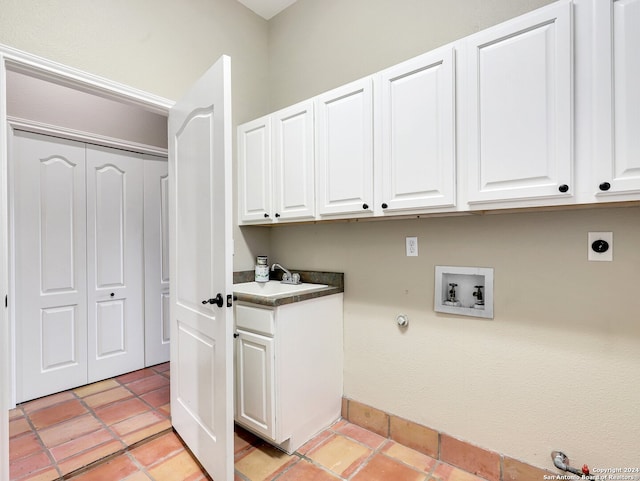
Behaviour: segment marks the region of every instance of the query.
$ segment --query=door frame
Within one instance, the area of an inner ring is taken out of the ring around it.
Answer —
[[[9,448],[8,411],[12,405],[11,400],[13,393],[11,378],[12,340],[11,339],[11,305],[8,309],[3,301],[12,298],[12,288],[9,275],[10,257],[9,241],[10,237],[9,212],[9,196],[10,188],[8,176],[9,150],[8,144],[10,127],[7,116],[6,71],[12,70],[89,93],[139,107],[158,114],[167,115],[174,102],[156,95],[51,61],[5,45],[0,44],[0,274],[0,343],[0,481],[9,481]]]

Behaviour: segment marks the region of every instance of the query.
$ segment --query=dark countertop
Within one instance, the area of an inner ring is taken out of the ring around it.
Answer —
[[[344,273],[308,271],[293,269],[289,269],[293,272],[299,273],[302,283],[325,284],[329,287],[299,294],[284,294],[281,296],[264,297],[264,296],[234,293],[237,297],[237,301],[241,301],[261,305],[274,307],[326,296],[344,292]],[[254,271],[242,271],[240,272],[234,272],[234,276],[233,280],[234,284],[254,281]],[[270,280],[280,280],[281,272],[270,273]]]

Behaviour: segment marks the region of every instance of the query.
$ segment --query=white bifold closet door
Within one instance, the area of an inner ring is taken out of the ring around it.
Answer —
[[[144,170],[144,242],[145,264],[145,366],[150,366],[169,361],[170,357],[169,276],[169,196],[168,161],[164,159],[145,155]]]
[[[143,164],[142,155],[29,133],[17,132],[13,138],[15,278],[16,294],[15,318],[16,332],[16,400],[20,402],[135,370],[144,367],[144,296],[143,217]]]
[[[86,227],[85,176],[85,145],[80,143],[23,132],[15,132],[12,148],[15,280],[16,397],[18,402],[31,399],[86,383],[87,377]]]
[[[144,292],[143,288],[144,266],[143,240],[143,163],[141,155],[98,146],[86,145],[87,205],[87,278],[88,346],[88,382],[93,382],[144,367]]]

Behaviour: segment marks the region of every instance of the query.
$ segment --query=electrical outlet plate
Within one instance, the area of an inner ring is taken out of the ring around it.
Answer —
[[[418,256],[418,238],[416,237],[406,237],[406,256]]]
[[[613,232],[588,232],[588,261],[613,261]],[[608,249],[604,252],[598,252],[591,247],[595,241],[602,240],[608,243]]]

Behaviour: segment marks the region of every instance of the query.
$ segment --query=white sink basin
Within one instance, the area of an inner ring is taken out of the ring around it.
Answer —
[[[329,286],[322,284],[303,283],[295,285],[289,284],[284,284],[279,281],[257,282],[253,281],[253,282],[234,284],[233,289],[236,294],[256,295],[266,297],[277,297],[285,295],[300,294],[324,288]]]

